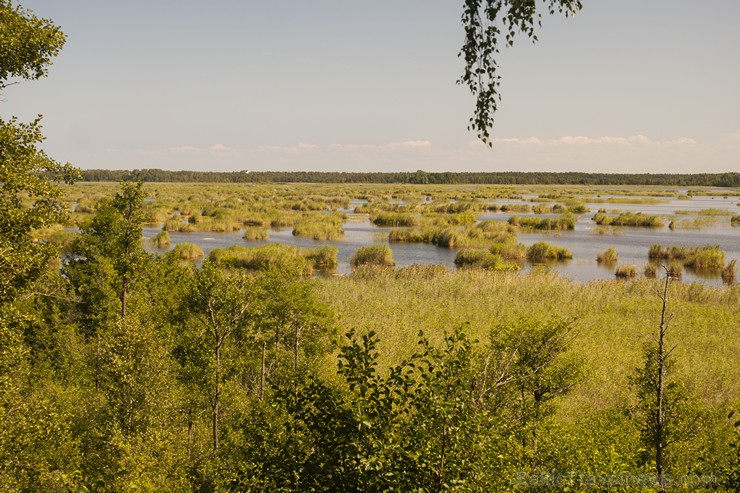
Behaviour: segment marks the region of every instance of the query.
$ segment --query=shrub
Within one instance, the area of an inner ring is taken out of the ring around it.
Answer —
[[[616,268],[615,275],[618,278],[633,278],[637,276],[637,269],[635,265],[627,264],[629,265],[621,265]]]
[[[156,235],[150,239],[150,243],[154,246],[161,249],[166,248],[170,245],[170,237],[169,232],[165,230],[160,232]]]
[[[612,264],[617,262],[618,258],[617,251],[613,248],[609,248],[603,252],[602,252],[597,255],[597,262],[599,263]]]
[[[393,258],[392,251],[387,245],[372,245],[359,248],[352,256],[350,260],[350,264],[353,268],[366,265],[383,266],[391,267],[395,265]]]
[[[203,257],[204,253],[202,249],[198,246],[192,243],[182,243],[177,245],[173,248],[172,253],[175,257],[184,260],[196,260]]]
[[[526,258],[531,261],[562,260],[572,258],[572,253],[567,248],[559,247],[550,244],[546,242],[538,242],[528,247],[526,253]]]

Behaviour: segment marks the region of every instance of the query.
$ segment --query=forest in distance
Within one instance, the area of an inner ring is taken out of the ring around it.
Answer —
[[[547,268],[516,272],[504,257],[521,251],[516,236],[546,219],[555,233],[573,215],[611,217],[597,228],[653,228],[612,224],[621,214],[582,210],[586,199],[607,207],[647,207],[668,198],[688,205],[672,221],[720,220],[729,229],[737,210],[691,208],[692,201],[722,199],[730,208],[740,203],[739,190],[615,187],[480,187],[355,185],[82,183],[53,186],[61,215],[36,223],[21,235],[28,256],[4,257],[0,318],[3,340],[0,421],[0,490],[18,491],[657,491],[660,477],[668,491],[736,491],[740,472],[739,369],[740,287],[736,283],[714,286],[668,278],[659,266],[654,275],[577,284]],[[459,231],[458,236],[436,233],[440,241],[469,242],[457,251],[485,251],[485,257],[455,271],[435,265],[393,266],[392,250],[382,243],[356,249],[350,275],[312,276],[336,261],[336,251],[314,239],[338,234],[341,214],[394,225],[395,234],[425,238],[425,231]],[[193,243],[160,250],[176,230],[211,233],[238,228],[246,244],[283,226],[318,243],[314,249],[272,244],[201,251]],[[476,214],[491,206],[519,206],[515,221],[475,221]],[[658,245],[654,256],[674,255],[667,267],[693,254],[693,263],[704,255]],[[153,222],[162,233],[145,240],[142,230]],[[656,450],[661,449],[661,477],[656,471]]]
[[[334,172],[302,171],[235,171],[231,172],[177,171],[156,169],[116,170],[98,169],[81,170],[82,181],[116,182],[136,180],[146,182],[263,183],[356,183],[441,184],[463,184],[536,185],[540,184],[581,185],[635,185],[740,187],[740,173],[654,174],[589,173],[579,172],[428,172],[421,170],[413,172]]]

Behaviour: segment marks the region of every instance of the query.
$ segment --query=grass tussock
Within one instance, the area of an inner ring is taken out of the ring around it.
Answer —
[[[550,260],[556,260],[560,261],[572,258],[572,253],[566,248],[553,245],[543,241],[534,244],[526,249],[526,259],[535,262],[542,262]]]
[[[339,239],[345,234],[342,225],[345,219],[343,215],[335,214],[321,214],[319,215],[306,215],[295,221],[292,234],[296,236],[313,238],[315,240],[326,240],[331,241]]]
[[[659,244],[654,244],[649,248],[648,255],[649,259],[662,259],[680,262],[684,266],[700,270],[721,270],[724,266],[725,253],[720,249],[718,245],[708,245],[701,247],[674,246],[664,247]]]
[[[267,241],[269,238],[269,232],[266,228],[262,227],[246,227],[242,238],[248,241]]]
[[[504,257],[489,250],[470,248],[463,248],[457,252],[454,262],[457,268],[474,268],[498,271],[517,271],[521,269],[517,264],[505,261]]]
[[[350,264],[352,268],[355,268],[363,266],[374,266],[391,267],[395,266],[395,262],[393,259],[393,251],[386,245],[370,245],[358,249],[350,258]]]
[[[209,253],[208,259],[220,266],[230,268],[239,268],[251,270],[267,270],[271,268],[278,268],[295,274],[299,276],[309,276],[313,273],[314,267],[312,263],[306,256],[306,251],[293,246],[278,244],[269,244],[252,248],[235,245],[221,249],[215,249]]]
[[[571,215],[564,215],[557,218],[526,217],[518,216],[511,216],[508,221],[511,225],[527,229],[542,230],[573,230],[575,227],[575,218]]]
[[[664,223],[660,217],[652,215],[646,215],[642,213],[622,212],[615,217],[603,212],[599,212],[594,215],[592,219],[596,224],[606,226],[610,225],[617,226],[647,227],[654,228],[663,227]]]
[[[192,243],[181,243],[174,247],[171,253],[177,258],[183,260],[192,261],[200,259],[204,256],[204,251],[198,246]]]
[[[151,245],[157,248],[162,249],[169,247],[171,240],[168,231],[165,230],[158,233],[153,237],[150,240]]]
[[[618,255],[616,249],[612,248],[609,248],[603,252],[602,252],[597,255],[597,262],[601,264],[612,264],[616,263],[618,259]]]
[[[721,275],[724,282],[730,284],[734,282],[736,277],[736,263],[737,263],[736,259],[732,259],[723,269]]]
[[[626,264],[617,266],[615,272],[615,276],[618,278],[633,278],[637,277],[637,266],[630,264]]]

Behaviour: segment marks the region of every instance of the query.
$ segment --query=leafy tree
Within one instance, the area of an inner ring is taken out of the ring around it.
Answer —
[[[465,32],[465,40],[459,55],[465,60],[464,72],[457,83],[466,85],[476,97],[476,105],[468,129],[476,132],[479,139],[491,146],[490,132],[494,122],[494,116],[500,97],[499,93],[500,77],[498,73],[498,64],[495,59],[501,45],[512,46],[516,35],[521,32],[534,41],[538,40],[534,30],[540,25],[541,16],[537,0],[465,0],[462,17],[462,22]],[[550,14],[558,12],[568,15],[574,14],[582,7],[581,0],[547,0],[543,3]]]
[[[48,19],[39,18],[20,6],[13,6],[12,0],[0,0],[0,92],[9,85],[8,78],[37,79],[45,76],[52,58],[58,54],[66,40],[64,33]]]

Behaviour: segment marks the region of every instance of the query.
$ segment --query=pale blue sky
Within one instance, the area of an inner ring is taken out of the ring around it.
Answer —
[[[150,168],[212,170],[363,170],[493,171],[708,172],[740,171],[740,0],[584,0],[584,9],[573,18],[544,17],[539,43],[532,45],[524,38],[500,55],[503,100],[496,118],[493,150],[480,145],[466,128],[474,101],[465,88],[454,84],[463,66],[457,56],[463,36],[460,24],[461,1],[441,0],[312,1],[162,0],[24,0],[21,4],[58,23],[69,37],[48,78],[7,88],[0,104],[3,118],[15,113],[25,120],[44,113],[45,148],[52,157],[85,168]]]

